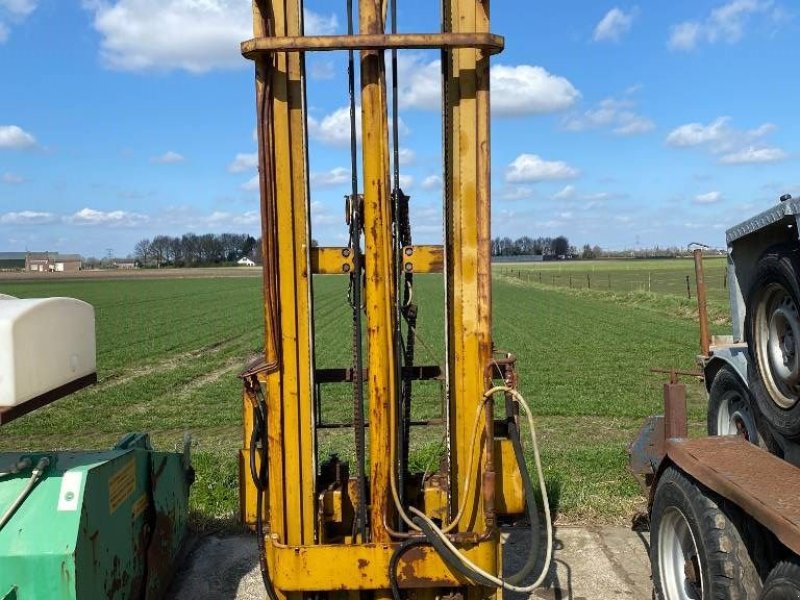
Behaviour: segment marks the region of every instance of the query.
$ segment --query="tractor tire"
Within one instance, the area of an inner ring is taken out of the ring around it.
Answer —
[[[757,264],[747,300],[745,331],[750,355],[750,388],[759,409],[768,425],[788,438],[800,438],[800,262],[797,249],[779,247],[766,252]]]
[[[723,366],[716,374],[710,387],[707,416],[708,435],[715,436],[738,435],[757,445],[760,441],[750,392],[731,367]]]
[[[762,582],[736,525],[743,518],[738,510],[673,467],[668,467],[662,475],[657,486],[651,513],[651,565],[655,597],[659,600],[706,600],[711,599],[758,600]]]
[[[797,563],[789,561],[785,561],[777,564],[772,570],[765,581],[763,590],[759,600],[800,600],[800,567]]]

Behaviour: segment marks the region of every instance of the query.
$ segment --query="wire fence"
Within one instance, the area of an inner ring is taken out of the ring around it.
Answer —
[[[693,264],[688,264],[686,269],[610,269],[594,270],[538,268],[529,267],[511,268],[504,266],[495,268],[495,272],[502,276],[553,287],[577,289],[590,289],[615,292],[646,292],[658,294],[679,296],[691,299],[696,297],[696,281]],[[705,281],[709,299],[720,300],[727,299],[727,269],[721,266],[705,269]]]

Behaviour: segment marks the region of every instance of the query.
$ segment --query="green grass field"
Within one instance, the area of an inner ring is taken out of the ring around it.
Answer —
[[[261,289],[259,278],[197,279],[120,279],[104,281],[0,281],[0,292],[22,297],[71,296],[91,302],[96,308],[100,384],[17,421],[0,430],[0,449],[104,448],[112,445],[126,431],[150,431],[157,448],[178,448],[187,430],[195,439],[193,450],[198,477],[192,492],[192,506],[202,519],[229,519],[237,507],[236,451],[241,445],[241,394],[237,371],[262,345]],[[647,372],[654,367],[692,368],[698,340],[691,307],[677,296],[554,288],[498,271],[493,290],[495,341],[498,347],[518,354],[521,389],[537,415],[548,485],[561,522],[628,520],[642,499],[626,468],[626,448],[645,416],[660,411],[662,377]],[[347,366],[350,355],[350,336],[345,279],[319,276],[315,278],[317,367]],[[443,319],[441,278],[417,276],[414,297],[420,307],[418,363],[442,363]],[[440,431],[414,431],[412,463],[421,469],[429,465],[438,454]],[[349,418],[348,386],[335,385],[325,392],[323,410],[326,420]],[[429,383],[415,387],[415,417],[433,416],[439,411],[439,385]],[[348,452],[348,432],[328,431],[320,435],[320,452]],[[704,399],[699,384],[689,385],[690,415],[696,431],[704,420]]]

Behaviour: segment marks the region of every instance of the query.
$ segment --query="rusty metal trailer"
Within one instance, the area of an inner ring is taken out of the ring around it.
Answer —
[[[647,492],[651,533],[650,550],[655,597],[667,600],[719,598],[771,600],[800,599],[800,425],[800,246],[797,233],[800,201],[784,195],[779,204],[727,231],[729,252],[727,274],[733,329],[731,336],[711,336],[707,316],[702,251],[695,251],[700,325],[700,351],[698,362],[708,395],[708,437],[689,439],[686,412],[686,390],[675,371],[664,388],[664,415],[649,418],[630,448],[631,469]]]

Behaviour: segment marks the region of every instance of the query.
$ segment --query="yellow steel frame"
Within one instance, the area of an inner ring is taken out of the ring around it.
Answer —
[[[401,541],[396,533],[400,523],[391,492],[394,450],[398,433],[396,313],[398,267],[409,273],[444,273],[447,300],[446,371],[449,466],[449,507],[436,500],[440,490],[425,491],[429,511],[455,513],[462,502],[466,510],[454,531],[459,548],[485,570],[497,572],[500,565],[499,539],[494,520],[496,502],[502,511],[520,510],[520,482],[508,446],[494,442],[491,406],[479,416],[480,443],[471,445],[474,423],[492,378],[490,251],[489,56],[502,49],[503,39],[489,33],[489,0],[443,0],[443,32],[436,34],[386,35],[386,0],[358,0],[359,32],[355,36],[303,37],[303,0],[253,0],[254,39],[243,44],[243,53],[256,62],[256,99],[268,99],[268,110],[258,112],[263,231],[277,231],[279,243],[264,249],[276,252],[277,272],[270,279],[265,269],[266,364],[271,365],[257,376],[266,396],[268,501],[263,511],[268,527],[265,545],[269,572],[279,597],[301,598],[304,593],[373,590],[375,598],[388,597],[388,562]],[[306,136],[304,51],[354,48],[360,51],[364,238],[363,269],[367,342],[369,445],[369,539],[326,545],[320,522],[340,513],[327,504],[330,514],[318,508],[324,502],[341,502],[341,496],[318,498],[315,436],[312,274],[350,274],[355,266],[352,248],[311,248],[309,187]],[[395,263],[392,233],[392,196],[390,186],[385,49],[431,47],[442,49],[444,85],[444,176],[445,246],[405,246],[400,263]],[[478,587],[452,571],[431,548],[414,548],[401,560],[398,578],[402,588],[465,588],[472,599],[495,593]],[[242,517],[250,524],[255,520],[255,490],[248,472],[252,398],[244,394],[244,449],[240,456]],[[472,484],[466,498],[460,497],[469,478]]]

